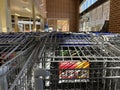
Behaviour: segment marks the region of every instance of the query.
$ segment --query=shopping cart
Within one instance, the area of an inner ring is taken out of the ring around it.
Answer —
[[[22,34],[18,34],[10,35],[4,35],[6,34],[0,36],[0,58],[1,60],[0,61],[1,65],[8,61],[9,60],[15,57],[18,53],[23,51],[26,47],[26,46],[32,42],[32,40],[30,40],[26,37],[27,38],[23,37],[26,35]]]
[[[97,44],[91,41],[90,43],[89,39],[88,38],[86,43],[85,39],[86,41],[86,37],[82,38],[82,40],[79,45],[79,40],[77,44],[76,43],[77,39],[80,40],[79,38],[73,35],[72,38],[72,45],[70,45],[71,43],[71,36],[70,34],[70,38],[68,34],[67,36],[63,35],[62,38],[59,36],[51,38],[50,38],[52,43],[46,44],[46,46],[44,50],[42,51],[45,52],[41,55],[38,66],[39,68],[47,71],[51,74],[50,75],[42,78],[43,80],[43,86],[41,86],[45,89],[39,89],[42,90],[119,90],[120,88],[119,84],[120,82],[120,54],[119,50],[109,44],[97,43]],[[35,86],[40,88],[40,83],[35,83]],[[65,37],[69,37],[67,39],[66,41]],[[41,76],[37,79],[41,78]],[[93,44],[88,44],[91,43],[92,43]]]
[[[16,34],[12,35],[12,37],[11,36],[10,34],[6,35],[7,36],[3,35],[4,36],[0,38],[7,38],[4,40],[7,40],[11,38],[12,38],[11,41],[12,42],[6,43],[5,44],[5,48],[4,45],[1,42],[1,45],[3,45],[2,49],[4,47],[4,48],[1,52],[1,54],[4,52],[9,52],[4,56],[5,57],[1,59],[7,62],[2,63],[2,66],[0,66],[0,89],[3,90],[7,90],[12,86],[16,79],[19,75],[25,64],[33,54],[34,49],[38,43],[39,41],[40,43],[40,39],[44,40],[45,39],[41,39],[48,34],[44,33],[42,33],[42,35],[39,33],[21,33],[17,35]],[[9,58],[9,56],[13,53],[17,53],[15,57]],[[31,75],[30,73],[29,75]]]
[[[55,33],[50,33],[45,36],[40,38],[35,45],[34,48],[27,58],[25,62],[14,80],[9,86],[9,90],[61,90],[120,90],[120,85],[119,87],[120,79],[120,53],[119,49],[118,49],[112,45],[103,41],[101,43],[96,37],[91,34],[71,34],[61,33],[53,32]],[[12,61],[17,61],[16,59]]]
[[[100,35],[102,41],[107,42],[120,50],[120,35],[118,34],[110,33],[112,34],[106,34],[108,35],[104,34]]]

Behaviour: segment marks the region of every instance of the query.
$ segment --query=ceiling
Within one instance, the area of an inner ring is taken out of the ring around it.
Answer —
[[[46,9],[46,0],[10,0],[10,4],[11,12],[12,15],[15,15],[16,12],[18,16],[19,15],[23,17],[32,17],[32,5],[34,2],[35,8],[36,17],[37,16],[41,17],[41,16],[45,18],[46,16],[46,12],[47,14]],[[28,12],[25,8],[29,9],[29,10]]]

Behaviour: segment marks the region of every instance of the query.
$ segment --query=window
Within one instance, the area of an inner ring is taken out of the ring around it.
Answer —
[[[98,0],[85,0],[80,7],[80,13],[87,9],[89,7],[97,1]]]

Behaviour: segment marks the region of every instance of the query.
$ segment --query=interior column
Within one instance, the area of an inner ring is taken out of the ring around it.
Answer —
[[[0,32],[8,32],[12,31],[12,25],[11,21],[10,8],[8,5],[8,4],[7,0],[0,0],[0,27],[1,31]]]
[[[35,9],[34,2],[32,5],[32,9],[33,21],[33,31],[36,31],[36,20]]]
[[[45,24],[44,20],[45,21],[42,17],[41,19],[41,30],[44,30],[44,22]]]
[[[15,28],[14,32],[19,32],[18,23],[18,16],[16,15],[14,16],[15,24]]]

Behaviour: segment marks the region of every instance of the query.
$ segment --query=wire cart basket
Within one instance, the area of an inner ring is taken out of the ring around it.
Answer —
[[[1,57],[0,61],[1,62],[0,71],[0,90],[7,90],[14,85],[14,83],[16,80],[20,73],[23,69],[26,64],[27,60],[33,55],[33,52],[38,42],[42,37],[46,36],[46,33],[15,33],[17,34],[13,33],[8,33],[10,34],[3,34],[5,35],[1,34],[0,37],[0,47],[1,51],[0,52]],[[19,81],[18,81],[21,85],[23,83]],[[29,71],[29,76],[31,75]],[[14,52],[15,54],[13,57]],[[25,85],[27,86],[27,84],[24,84]],[[21,77],[23,77],[23,76],[19,76]],[[15,89],[18,90],[20,89]],[[24,83],[24,81],[22,82]]]
[[[90,35],[80,34],[75,35],[73,34],[58,34],[54,35],[51,35],[48,40],[44,49],[43,53],[40,58],[39,61],[38,67],[44,69],[50,73],[50,75],[45,77],[43,77],[43,84],[44,82],[43,90],[120,90],[120,85],[119,87],[120,79],[120,54],[119,50],[107,43],[102,43],[100,44],[96,41],[92,39],[94,38]],[[39,84],[40,83],[35,83],[38,84],[37,86],[39,86]]]

